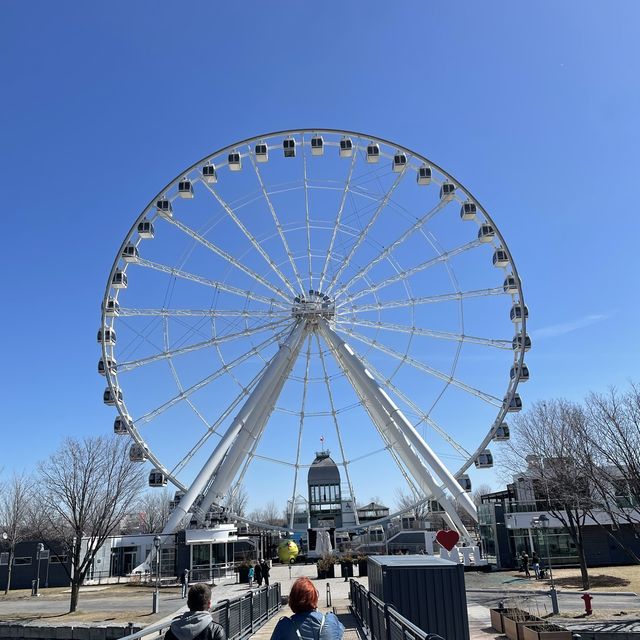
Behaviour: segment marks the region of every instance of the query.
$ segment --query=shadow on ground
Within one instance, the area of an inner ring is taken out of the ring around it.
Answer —
[[[630,580],[624,578],[600,574],[602,575],[590,575],[590,584],[592,589],[595,589],[605,587],[624,587],[630,585]],[[574,576],[570,577],[555,578],[555,583],[557,587],[572,588],[582,590],[582,580],[580,576]]]

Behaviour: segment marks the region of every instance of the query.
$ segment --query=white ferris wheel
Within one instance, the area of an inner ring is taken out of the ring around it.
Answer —
[[[306,476],[321,437],[341,472],[341,498],[355,502],[397,487],[420,502],[431,498],[441,504],[449,525],[465,533],[456,506],[478,518],[470,496],[470,476],[493,464],[490,442],[508,439],[507,413],[521,409],[517,386],[530,376],[523,358],[531,343],[526,331],[527,311],[513,258],[495,223],[476,198],[451,175],[419,153],[371,135],[332,129],[287,130],[253,137],[216,151],[182,172],[151,200],[128,231],[111,268],[102,304],[100,373],[106,376],[105,403],[117,407],[114,432],[132,437],[131,458],[152,463],[150,486],[175,485],[183,494],[164,533],[178,527],[188,512],[200,518],[213,505],[225,506],[239,486],[290,503],[291,526],[296,506],[304,497]]]

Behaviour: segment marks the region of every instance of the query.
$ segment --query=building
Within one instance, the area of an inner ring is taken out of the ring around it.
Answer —
[[[330,456],[330,451],[321,451],[316,453],[316,456],[309,470],[308,477],[308,498],[310,521],[311,528],[339,528],[343,526],[341,484],[340,474],[337,466]]]
[[[374,502],[358,507],[357,512],[360,525],[361,524],[388,517],[389,515],[389,508]]]
[[[71,563],[63,547],[60,543],[48,541],[43,542],[44,551],[38,551],[38,541],[26,541],[16,544],[11,575],[11,589],[27,589],[32,588],[32,582],[39,578],[40,582],[40,588],[68,586],[70,582]],[[5,589],[7,584],[9,555],[8,543],[4,543],[5,548],[0,551],[0,588]]]
[[[544,483],[537,478],[532,467],[515,478],[504,490],[482,496],[478,510],[481,545],[484,555],[499,568],[514,568],[518,566],[517,556],[524,550],[530,555],[535,550],[543,560],[549,555],[553,566],[566,566],[577,565],[579,561],[575,544],[559,519],[554,517],[548,507],[550,498]],[[628,547],[635,555],[640,555],[640,543],[633,525],[616,523],[605,509],[594,509],[592,516],[586,516],[583,531],[585,557],[588,566],[628,564],[632,561],[622,547]],[[616,496],[616,509],[638,510],[627,493]],[[548,527],[540,527],[540,515],[546,516]],[[640,512],[636,520],[640,523]]]

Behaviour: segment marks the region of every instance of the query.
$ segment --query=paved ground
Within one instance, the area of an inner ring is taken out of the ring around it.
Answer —
[[[131,621],[144,624],[153,624],[162,619],[170,619],[184,610],[185,602],[180,596],[178,587],[162,588],[160,596],[160,614],[150,615],[152,589],[116,585],[109,587],[86,587],[81,592],[79,606],[83,620],[110,621]],[[489,608],[501,601],[507,603],[515,601],[532,612],[544,615],[551,612],[550,596],[521,588],[516,592],[513,587],[547,587],[536,583],[515,584],[513,580],[522,580],[503,573],[484,574],[466,573],[469,624],[472,640],[502,638],[490,628]],[[44,613],[47,617],[38,621],[45,624],[69,624],[70,619],[67,615],[69,591],[58,589],[43,592],[40,598],[14,595],[10,598],[0,598],[0,621],[38,619]],[[640,610],[640,598],[635,594],[593,592],[595,613],[605,612],[610,621],[570,620],[572,628],[600,626],[609,629],[617,627],[637,631],[640,626],[640,620],[615,622],[615,614],[621,611]],[[345,640],[361,640],[356,622],[348,611],[349,583],[340,578],[315,581],[320,593],[320,608],[325,611],[335,607],[347,630]],[[271,580],[281,582],[283,594],[287,594],[293,581],[300,576],[315,577],[315,565],[295,565],[290,568],[277,565],[272,570]],[[239,585],[230,579],[214,586],[213,602],[237,596],[247,592],[247,585]],[[559,591],[560,610],[578,613],[583,609],[580,593]],[[276,616],[254,635],[256,640],[267,640],[279,617],[291,613],[285,606],[281,615]],[[327,584],[331,594],[331,607],[327,607]],[[367,577],[356,579],[367,586]]]

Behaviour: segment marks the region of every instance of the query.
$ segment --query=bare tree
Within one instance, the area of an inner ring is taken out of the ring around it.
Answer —
[[[420,498],[410,493],[406,493],[400,488],[396,488],[395,493],[395,505],[398,511],[406,511],[409,515],[413,515],[416,519],[416,520],[423,521],[427,520],[430,514],[428,501],[424,500],[420,501]]]
[[[92,565],[96,553],[135,505],[144,484],[143,472],[140,466],[129,460],[126,449],[126,443],[117,438],[97,437],[80,440],[66,439],[60,449],[39,465],[39,483],[43,508],[49,518],[49,523],[57,538],[63,542],[72,561],[69,573],[71,584],[70,612],[76,612],[80,586]]]
[[[253,510],[249,515],[249,519],[257,522],[277,526],[281,526],[284,524],[281,515],[281,511],[274,500],[270,500],[264,507]]]
[[[478,506],[482,503],[482,496],[487,494],[492,493],[493,489],[492,486],[487,483],[484,483],[479,485],[473,490],[472,495],[472,499],[475,505]]]
[[[29,531],[28,526],[33,484],[32,478],[24,474],[14,474],[0,489],[0,528],[6,536],[6,541],[9,545],[9,549],[7,581],[5,587],[5,595],[9,592],[11,584],[12,569],[16,545],[27,539]]]
[[[230,513],[241,517],[245,516],[249,496],[243,484],[239,484],[230,489],[225,498],[225,504],[227,509]]]
[[[170,504],[172,497],[171,492],[166,488],[161,491],[154,490],[148,491],[143,495],[139,503],[139,508],[138,512],[140,533],[158,533],[162,531],[169,518],[170,512]]]
[[[542,497],[536,507],[549,511],[561,523],[575,545],[580,565],[583,589],[590,589],[589,578],[584,549],[583,528],[587,517],[594,507],[594,500],[589,480],[589,468],[586,461],[591,454],[588,443],[583,438],[586,418],[581,406],[562,400],[535,403],[530,410],[518,416],[514,424],[514,435],[510,443],[506,464],[510,466],[512,472],[521,472],[526,468],[527,474],[532,480],[535,494]]]

